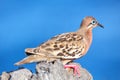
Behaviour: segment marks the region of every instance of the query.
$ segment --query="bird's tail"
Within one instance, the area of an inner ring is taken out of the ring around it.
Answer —
[[[17,66],[29,63],[42,61],[47,61],[48,62],[56,60],[56,58],[50,58],[46,56],[35,55],[31,55],[18,62],[13,65],[16,65]]]

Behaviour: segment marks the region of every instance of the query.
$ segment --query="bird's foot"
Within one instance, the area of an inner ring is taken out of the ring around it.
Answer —
[[[64,65],[65,70],[67,68],[72,68],[73,69],[73,73],[76,77],[76,74],[79,78],[80,76],[80,68],[78,64],[67,64],[69,65]]]

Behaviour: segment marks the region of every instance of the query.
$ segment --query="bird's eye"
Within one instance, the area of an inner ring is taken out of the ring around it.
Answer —
[[[97,21],[93,20],[92,19],[91,24],[96,24],[96,22]]]

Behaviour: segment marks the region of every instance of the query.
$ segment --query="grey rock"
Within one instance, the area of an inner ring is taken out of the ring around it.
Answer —
[[[11,76],[10,80],[30,80],[32,75],[32,72],[30,70],[26,69],[20,69],[9,73]]]
[[[43,80],[92,80],[93,79],[90,73],[79,65],[79,63],[78,65],[80,69],[80,75],[82,76],[78,77],[73,75],[73,73],[68,73],[64,68],[62,64],[58,59],[53,65],[53,63],[49,63],[43,62],[37,64],[36,67],[37,74],[38,76],[37,75],[38,79]],[[73,63],[76,64],[77,64],[77,63]]]
[[[80,77],[76,76],[73,75],[73,71],[69,72],[65,69],[64,68],[64,67],[60,60],[55,61],[54,63],[50,62],[50,63],[45,62],[41,62],[37,63],[36,68],[36,73],[32,73],[30,70],[26,69],[20,69],[10,72],[7,73],[5,72],[4,71],[0,77],[1,78],[0,80],[93,80],[92,76],[86,69],[82,68],[80,64],[76,63],[73,64],[77,64],[79,66],[80,72]]]
[[[0,75],[0,80],[9,80],[10,78],[10,77],[9,73],[3,72],[1,76]]]

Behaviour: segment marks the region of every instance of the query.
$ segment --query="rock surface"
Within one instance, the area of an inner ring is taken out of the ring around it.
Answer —
[[[16,70],[11,72],[3,72],[1,76],[0,75],[0,80],[93,80],[92,76],[91,75],[87,70],[83,68],[79,65],[80,71],[80,77],[75,76],[70,72],[69,72],[66,70],[64,68],[61,62],[59,60],[57,61],[53,62],[55,63],[51,63],[41,62],[36,65],[36,73],[33,73],[29,70],[25,68]]]

